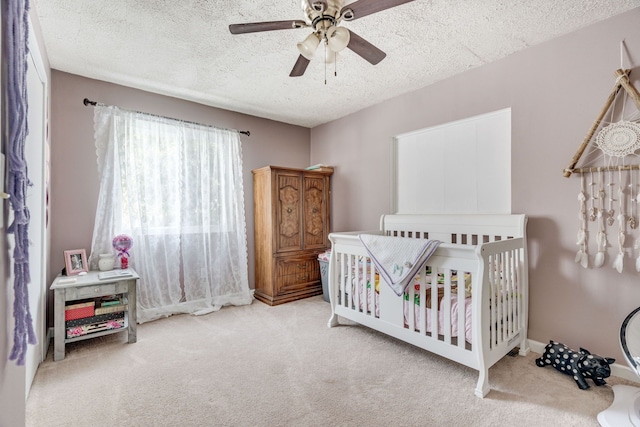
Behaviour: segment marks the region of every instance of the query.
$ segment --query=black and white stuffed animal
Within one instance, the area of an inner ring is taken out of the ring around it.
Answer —
[[[581,348],[579,353],[558,342],[551,341],[545,347],[544,352],[540,358],[536,359],[536,365],[542,367],[549,365],[566,374],[572,376],[580,389],[585,389],[589,388],[585,378],[591,378],[596,385],[600,386],[606,384],[605,378],[609,377],[611,373],[609,365],[614,363],[616,359],[610,358],[604,358],[595,354],[591,354],[588,350]]]

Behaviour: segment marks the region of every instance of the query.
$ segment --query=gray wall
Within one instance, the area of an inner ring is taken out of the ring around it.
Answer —
[[[241,135],[243,156],[245,203],[249,252],[249,274],[250,286],[254,288],[253,192],[252,169],[271,164],[280,166],[305,167],[309,165],[310,152],[309,143],[309,129],[258,118],[146,92],[53,70],[51,82],[51,185],[50,204],[51,244],[49,281],[64,267],[63,250],[83,248],[90,251],[99,185],[93,128],[93,107],[83,106],[83,98],[123,108],[228,128],[250,131],[251,136]]]
[[[565,178],[562,174],[600,111],[615,82],[613,71],[620,67],[620,41],[624,39],[632,57],[632,82],[640,89],[640,8],[430,86],[390,100],[311,130],[311,161],[334,165],[332,204],[333,230],[377,229],[379,216],[390,211],[390,151],[392,136],[508,107],[512,108],[512,212],[529,215],[530,293],[529,338],[545,343],[552,339],[559,340],[574,348],[584,347],[595,353],[617,358],[624,366],[618,342],[619,327],[627,314],[640,305],[639,273],[633,268],[639,250],[632,250],[633,240],[640,235],[640,229],[627,238],[628,253],[633,252],[633,258],[626,257],[623,275],[611,268],[615,248],[609,248],[607,262],[602,268],[585,270],[575,263],[578,209],[579,175]],[[427,197],[430,186],[439,186],[439,182],[428,182],[421,197]],[[629,101],[626,108],[634,109]]]

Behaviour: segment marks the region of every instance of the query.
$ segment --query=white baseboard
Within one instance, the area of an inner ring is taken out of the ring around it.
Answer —
[[[609,367],[611,367],[611,374],[614,376],[637,383],[640,383],[640,379],[628,366],[618,362],[618,361]],[[532,340],[528,340],[531,351],[540,354],[542,354],[547,343],[543,343]]]

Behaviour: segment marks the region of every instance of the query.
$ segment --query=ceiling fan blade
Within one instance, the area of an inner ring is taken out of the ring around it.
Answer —
[[[301,55],[300,54],[289,76],[292,77],[297,77],[302,76],[305,72],[310,62],[310,60]]]
[[[346,20],[355,20],[374,13],[401,5],[415,0],[359,0],[345,6],[341,9],[340,14]]]
[[[288,20],[286,21],[280,21],[260,22],[254,23],[232,24],[229,25],[229,29],[232,34],[241,34],[276,30],[293,29],[306,27],[310,26],[307,23],[301,20]]]
[[[378,64],[381,61],[386,57],[386,54],[381,50],[376,47],[372,44],[356,34],[350,30],[350,40],[346,48],[348,48],[369,62],[374,65]]]

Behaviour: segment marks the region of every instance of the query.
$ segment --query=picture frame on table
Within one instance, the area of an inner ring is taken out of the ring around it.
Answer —
[[[85,249],[77,249],[75,250],[65,250],[64,254],[66,273],[69,276],[73,275],[77,275],[83,272],[88,272],[88,265],[87,260],[86,253]]]

